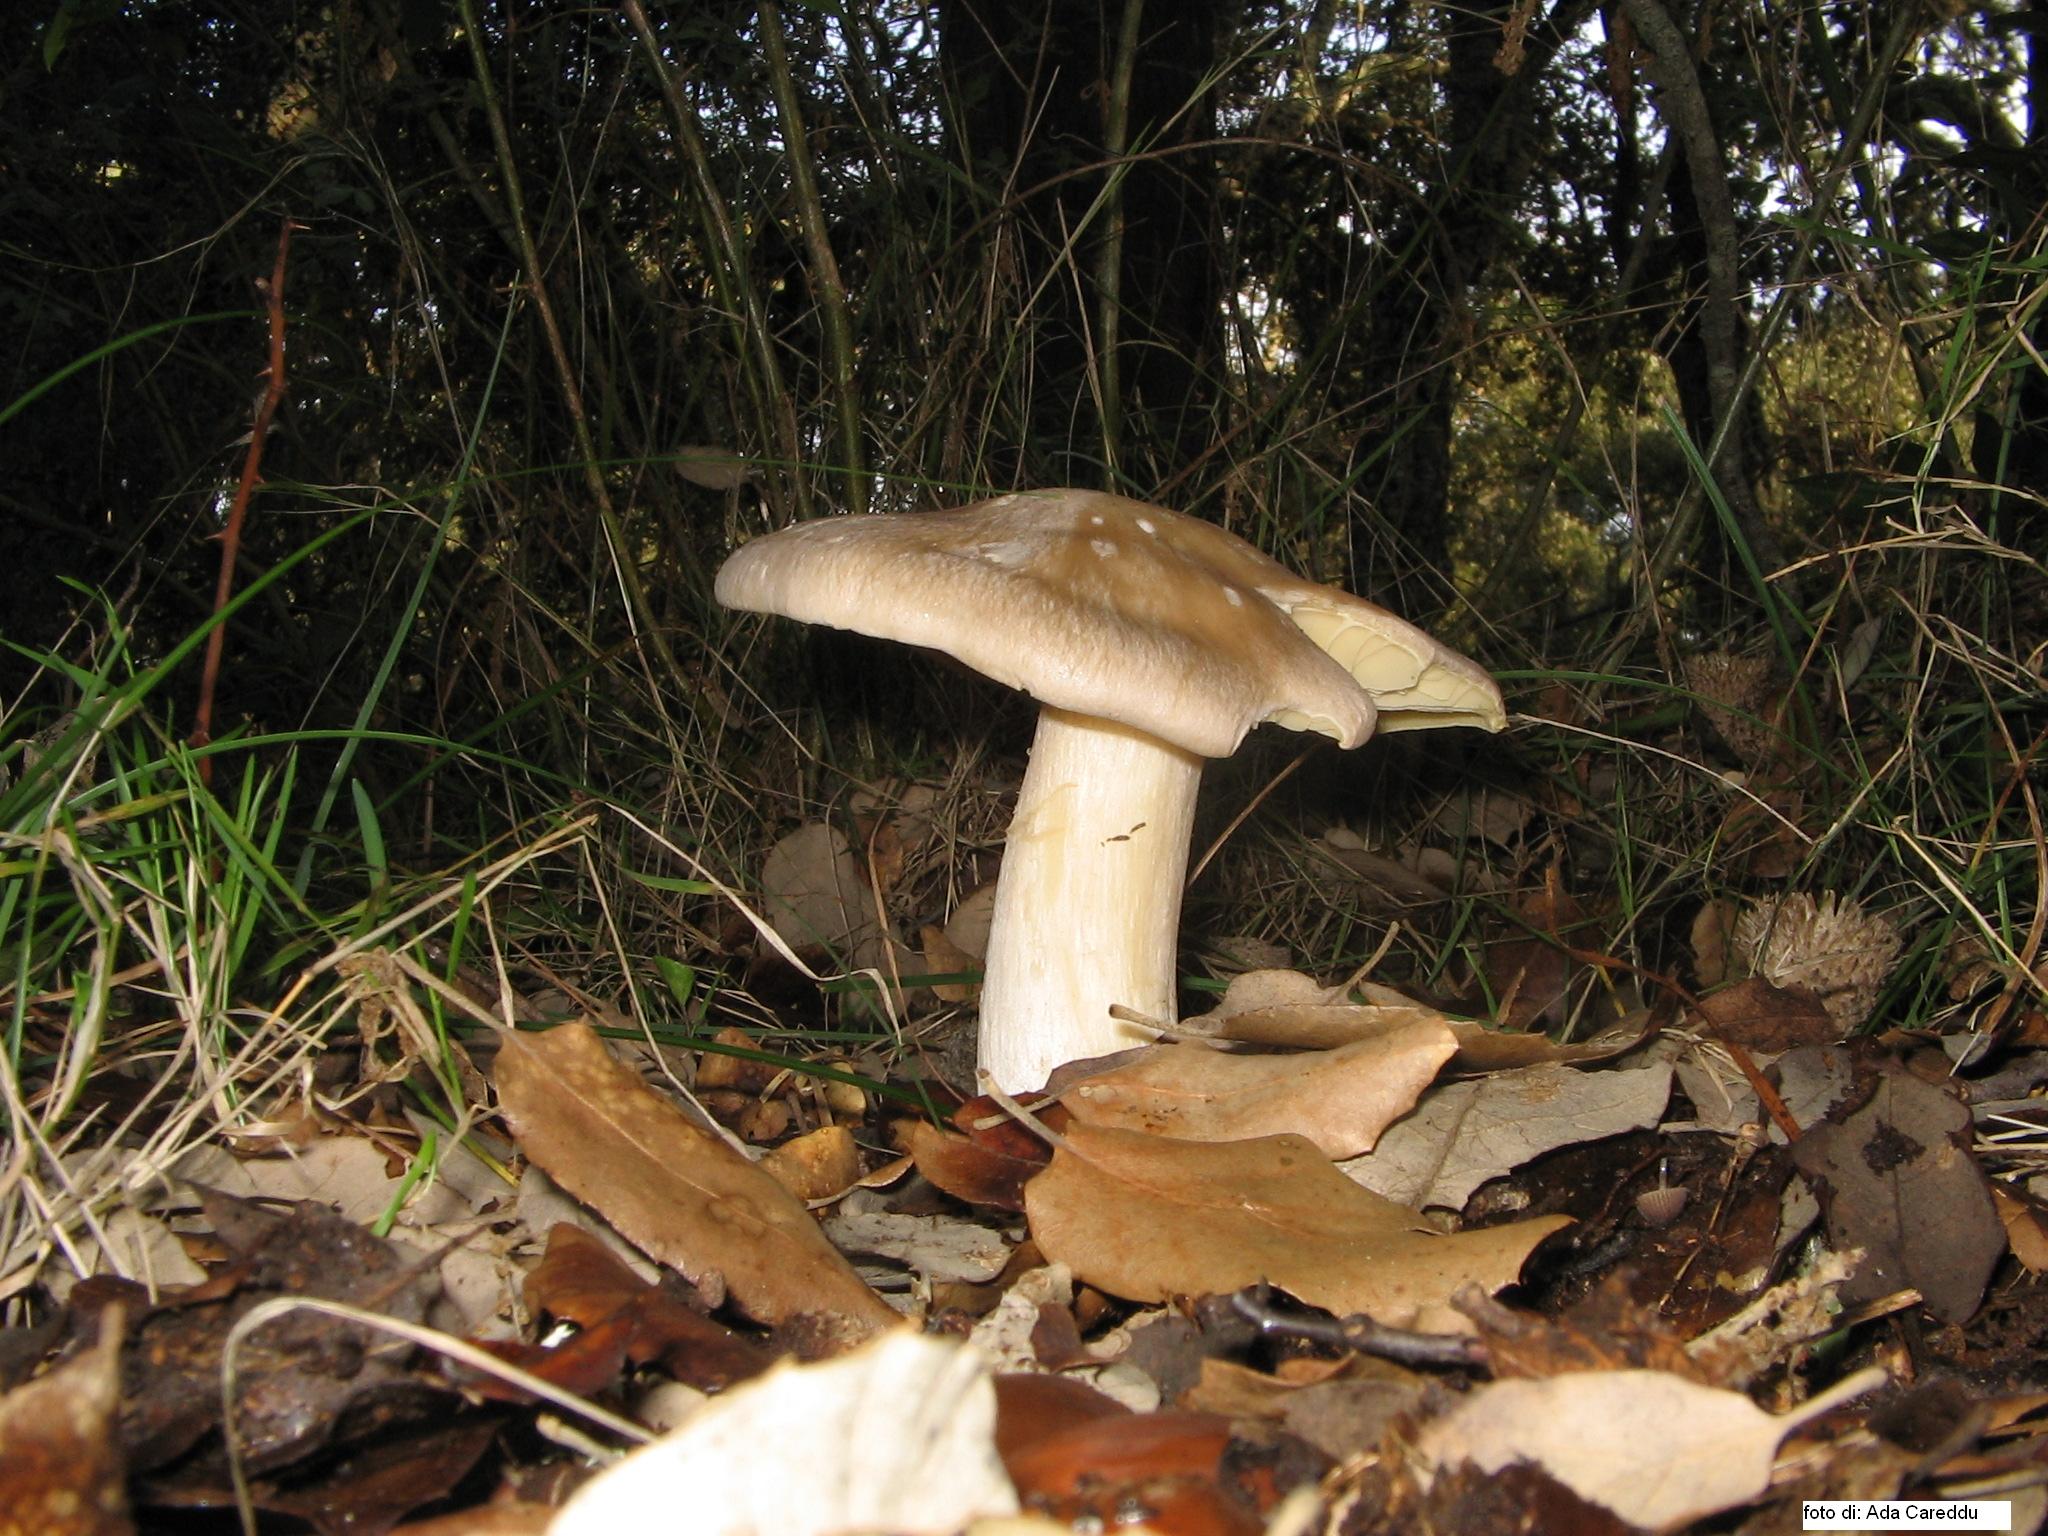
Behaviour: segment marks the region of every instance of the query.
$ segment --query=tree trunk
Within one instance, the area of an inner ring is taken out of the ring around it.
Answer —
[[[1015,476],[1142,491],[1169,478],[1211,443],[1220,338],[1218,284],[1213,262],[1217,162],[1204,145],[1214,137],[1214,104],[1204,85],[1215,65],[1220,11],[1217,0],[1181,0],[1142,11],[1122,130],[1127,156],[1119,162],[1107,151],[1123,9],[1072,0],[940,0],[940,39],[956,158],[973,174],[981,204],[972,211],[992,241],[1012,231],[1024,260],[1015,280],[1037,294],[1029,325],[1030,404]],[[1102,357],[1104,269],[1096,258],[1113,234],[1122,247],[1113,275],[1115,365]],[[1113,221],[1103,193],[1120,170],[1121,219]],[[1127,446],[1115,466],[1104,459],[1119,437]],[[1097,391],[1113,380],[1115,399],[1103,401]]]

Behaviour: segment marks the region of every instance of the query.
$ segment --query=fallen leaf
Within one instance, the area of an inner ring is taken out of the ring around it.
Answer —
[[[1334,1049],[1444,1020],[1439,1011],[1403,999],[1399,1002],[1353,1002],[1346,986],[1326,987],[1305,974],[1287,969],[1244,972],[1230,981],[1216,1007],[1208,1013],[1181,1022],[1181,1032],[1251,1044],[1321,1050]]]
[[[1716,987],[1727,978],[1729,967],[1729,940],[1740,909],[1738,902],[1724,898],[1704,901],[1696,914],[1690,927],[1690,944],[1694,959],[1694,974],[1703,988]]]
[[[2044,1223],[2041,1211],[2031,1202],[1994,1184],[1992,1191],[2000,1219],[2005,1228],[2009,1245],[2015,1256],[2031,1274],[2048,1273],[2048,1223]]]
[[[808,1211],[782,1185],[704,1130],[610,1055],[594,1030],[574,1022],[537,1034],[505,1033],[495,1066],[500,1104],[526,1155],[648,1253],[698,1284],[713,1274],[748,1315],[772,1325],[807,1313],[842,1318],[855,1339],[896,1323],[899,1317],[828,1243]]]
[[[1414,1022],[1373,1038],[1327,1051],[1281,1055],[1237,1055],[1197,1043],[1147,1046],[1113,1070],[1067,1085],[1060,1098],[1079,1121],[1190,1140],[1234,1141],[1290,1132],[1304,1135],[1333,1160],[1367,1151],[1389,1123],[1407,1111],[1458,1047],[1441,1018]]]
[[[805,1203],[835,1199],[857,1184],[862,1176],[860,1153],[851,1129],[843,1125],[825,1125],[768,1150],[759,1166]]]
[[[1790,1431],[1885,1381],[1884,1371],[1874,1368],[1856,1374],[1784,1417],[1771,1416],[1742,1395],[1650,1370],[1572,1373],[1548,1379],[1499,1381],[1477,1388],[1457,1409],[1423,1427],[1415,1443],[1424,1467],[1469,1463],[1490,1474],[1521,1462],[1533,1462],[1574,1492],[1639,1526],[1663,1530],[1750,1502],[1768,1490],[1779,1444]]]
[[[992,923],[997,882],[989,879],[961,899],[942,929],[948,941],[960,951],[979,960],[986,955],[988,936]]]
[[[1031,1142],[1026,1150],[993,1139],[950,1134],[923,1120],[897,1120],[891,1130],[897,1144],[912,1157],[919,1173],[942,1191],[968,1203],[1021,1212],[1024,1208],[1023,1191],[1028,1181],[1044,1170],[1046,1159],[1042,1143]]]
[[[1488,1072],[1549,1062],[1608,1060],[1638,1045],[1652,1026],[1651,1014],[1642,1010],[1591,1040],[1563,1044],[1539,1033],[1502,1030],[1474,1021],[1447,1018],[1443,1013],[1376,984],[1325,986],[1304,974],[1289,970],[1248,971],[1232,979],[1214,1010],[1181,1022],[1180,1031],[1214,1039],[1268,1046],[1323,1050],[1380,1038],[1431,1022],[1445,1023],[1457,1041],[1458,1051],[1449,1070],[1462,1073]],[[1367,1000],[1351,1001],[1355,990]]]
[[[320,1532],[386,1531],[411,1510],[445,1499],[492,1446],[505,1426],[489,1409],[448,1414],[430,1423],[407,1427],[405,1434],[368,1439],[349,1454],[322,1465],[312,1480],[257,1484],[251,1491],[258,1508],[296,1517]]]
[[[596,1236],[564,1222],[550,1231],[543,1257],[525,1279],[522,1293],[529,1311],[576,1324],[579,1331],[564,1349],[615,1324],[620,1358],[638,1365],[658,1362],[676,1380],[704,1390],[718,1390],[763,1373],[773,1361],[769,1352],[756,1342],[725,1328],[667,1289],[639,1277]],[[544,1350],[538,1363],[527,1366],[546,1379],[567,1385],[559,1373],[548,1368]],[[577,1389],[587,1394],[614,1386],[616,1371]]]
[[[1177,1295],[1223,1294],[1267,1280],[1307,1303],[1345,1314],[1362,1312],[1392,1326],[1469,1327],[1447,1307],[1452,1292],[1470,1282],[1491,1291],[1513,1282],[1532,1247],[1569,1220],[1557,1216],[1447,1236],[1410,1210],[1351,1183],[1307,1138],[1291,1134],[1223,1144],[1183,1141],[1073,1123],[1047,1170],[1025,1188],[1032,1234],[1047,1257],[1068,1264],[1078,1278],[1125,1299],[1158,1302]]]
[[[1755,1051],[1775,1054],[1803,1045],[1822,1045],[1841,1039],[1845,1031],[1816,994],[1803,987],[1781,988],[1760,977],[1749,977],[1705,997],[1693,1014],[1695,1025],[1704,1036],[1738,1044]]]
[[[1365,1187],[1407,1206],[1460,1208],[1479,1185],[1553,1149],[1656,1124],[1668,1100],[1672,1070],[1667,1064],[1637,1069],[1585,1071],[1558,1065],[1543,1065],[1473,1081],[1446,1083],[1432,1089],[1412,1113],[1389,1128],[1371,1153],[1344,1161],[1342,1171]]]
[[[130,1473],[166,1468],[221,1425],[221,1361],[230,1335],[247,1313],[271,1300],[299,1296],[344,1302],[407,1322],[420,1323],[436,1290],[433,1267],[416,1251],[376,1237],[315,1201],[298,1202],[283,1213],[200,1188],[200,1208],[228,1259],[201,1285],[162,1293],[154,1306],[141,1286],[106,1275],[81,1281],[68,1300],[75,1317],[89,1319],[118,1303],[131,1319],[122,1359],[121,1454]],[[308,1311],[292,1311],[265,1323],[237,1341],[235,1426],[247,1463],[254,1472],[285,1467],[325,1448],[339,1423],[379,1420],[387,1427],[424,1416],[440,1401],[408,1368],[413,1345],[378,1328]]]
[[[121,1393],[121,1329],[113,1316],[103,1318],[98,1343],[0,1398],[0,1531],[9,1536],[128,1536],[135,1528],[129,1516],[123,1461],[113,1428]]]
[[[1904,1287],[1921,1291],[1928,1311],[1945,1322],[1962,1323],[1974,1313],[2007,1242],[1985,1179],[1970,1150],[1972,1120],[1968,1107],[1946,1092],[1887,1062],[1868,1101],[1838,1122],[1815,1125],[1792,1146],[1793,1161],[1818,1186],[1831,1243],[1837,1248],[1862,1247],[1866,1261],[1842,1290],[1845,1302],[1869,1301]]]
[[[1129,1525],[1119,1513],[1142,1507],[1147,1525],[1156,1531],[1199,1532],[1206,1536],[1259,1536],[1267,1510],[1241,1490],[1225,1469],[1232,1442],[1232,1422],[1221,1415],[1161,1409],[1150,1413],[1098,1415],[1072,1421],[1005,1455],[1005,1465],[1022,1499],[1070,1529],[1109,1530]]]
[[[1645,1068],[1588,1072],[1557,1065],[1542,1065],[1474,1081],[1445,1083],[1431,1090],[1412,1113],[1389,1128],[1371,1153],[1343,1162],[1342,1171],[1364,1187],[1407,1206],[1460,1208],[1479,1185],[1553,1149],[1656,1124],[1668,1100],[1672,1071],[1668,1064]]]
[[[826,1234],[843,1252],[871,1255],[894,1260],[930,1279],[981,1282],[995,1278],[1006,1266],[1012,1249],[1001,1234],[980,1223],[939,1215],[921,1216],[876,1210],[868,1211],[841,1211],[824,1220]]]
[[[961,948],[939,926],[927,924],[920,931],[923,965],[928,975],[956,975],[981,969],[981,958]],[[979,995],[980,987],[977,981],[934,983],[931,989],[941,1001],[957,1004],[973,1003]]]
[[[577,1491],[550,1527],[550,1536],[618,1536],[622,1532],[686,1529],[701,1536],[817,1536],[850,1531],[887,1531],[906,1536],[946,1536],[979,1516],[1013,1514],[1017,1498],[994,1449],[996,1397],[988,1367],[970,1346],[921,1336],[907,1329],[889,1332],[854,1352],[821,1365],[783,1365],[704,1404],[674,1432],[608,1468]]]
[[[853,969],[878,965],[886,957],[874,897],[862,864],[835,826],[820,822],[805,825],[781,839],[765,857],[761,878],[764,911],[775,931],[793,947],[824,945]]]
[[[1656,1025],[1654,1011],[1640,1008],[1594,1037],[1574,1042],[1559,1042],[1544,1034],[1497,1029],[1463,1020],[1448,1021],[1459,1049],[1448,1070],[1465,1075],[1500,1072],[1544,1064],[1589,1063],[1613,1059],[1630,1051],[1642,1043]]]

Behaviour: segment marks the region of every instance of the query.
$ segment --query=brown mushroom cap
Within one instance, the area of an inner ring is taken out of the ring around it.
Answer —
[[[1254,725],[1268,721],[1323,734],[1350,748],[1380,729],[1466,723],[1496,730],[1505,722],[1499,692],[1486,672],[1388,612],[1341,591],[1308,583],[1235,536],[1191,517],[1102,492],[1059,490],[1002,496],[953,511],[835,518],[801,524],[747,544],[727,561],[716,579],[716,597],[727,607],[768,612],[937,649],[1056,708],[1129,725],[1191,752],[1214,757],[1230,754]]]

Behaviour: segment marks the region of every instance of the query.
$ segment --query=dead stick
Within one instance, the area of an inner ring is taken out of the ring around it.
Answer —
[[[215,596],[214,621],[203,663],[197,708],[189,745],[203,750],[211,741],[215,697],[224,648],[226,621],[222,616],[231,596],[242,528],[255,488],[260,481],[260,465],[266,437],[286,390],[284,288],[289,240],[297,224],[288,217],[281,226],[273,271],[265,289],[269,335],[266,386],[258,402],[251,436],[237,490],[220,535],[221,558]],[[199,762],[201,784],[211,788],[212,758],[202,756]]]

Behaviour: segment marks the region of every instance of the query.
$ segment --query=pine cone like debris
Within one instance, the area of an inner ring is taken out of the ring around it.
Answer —
[[[1761,900],[1738,917],[1731,940],[1733,968],[1782,987],[1801,986],[1814,992],[1846,1034],[1867,1020],[1900,948],[1899,934],[1886,918],[1865,914],[1857,903],[1828,892],[1817,902],[1805,893]]]
[[[1756,771],[1777,758],[1783,746],[1776,724],[1778,701],[1774,696],[1772,662],[1767,658],[1716,651],[1690,658],[1683,664],[1688,687],[1699,697],[1701,709],[1713,730],[1746,767]]]

